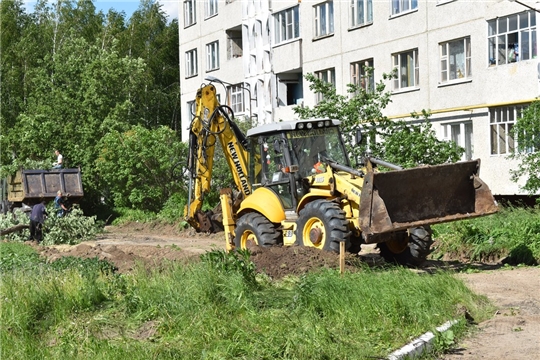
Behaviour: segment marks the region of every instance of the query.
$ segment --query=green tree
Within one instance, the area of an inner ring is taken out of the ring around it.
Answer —
[[[0,55],[1,96],[0,117],[0,177],[19,167],[48,168],[53,160],[53,148],[61,149],[69,166],[82,168],[85,197],[82,204],[85,211],[93,212],[105,191],[95,164],[100,152],[99,142],[109,131],[124,133],[138,124],[150,129],[165,125],[175,130],[179,129],[178,21],[167,22],[160,4],[152,0],[144,0],[132,18],[126,23],[125,14],[109,10],[106,15],[96,10],[92,0],[37,0],[33,13],[27,14],[23,6],[23,0],[0,1],[0,33],[2,44]]]
[[[337,119],[341,121],[341,127],[346,140],[348,151],[357,158],[366,154],[368,148],[372,155],[405,167],[412,167],[422,164],[432,165],[441,163],[458,161],[465,150],[457,146],[454,142],[438,140],[429,120],[429,113],[425,111],[421,112],[424,120],[420,123],[397,120],[392,121],[383,115],[383,111],[391,100],[391,93],[386,90],[385,81],[394,77],[394,73],[383,74],[383,79],[376,83],[373,89],[366,90],[358,85],[347,84],[347,95],[339,95],[332,84],[325,82],[311,74],[306,74],[306,79],[309,83],[312,91],[321,95],[322,100],[312,108],[303,106],[294,107],[294,111],[303,119],[320,117]],[[354,140],[356,132],[360,130],[366,134],[368,143],[357,147]],[[418,114],[410,114],[414,118],[419,119]],[[371,73],[374,69],[366,68],[367,73]]]
[[[383,141],[378,144],[373,144],[371,150],[373,155],[386,161],[397,164],[407,168],[414,167],[420,165],[434,165],[459,161],[464,151],[465,150],[452,141],[444,141],[438,139],[429,119],[430,114],[423,110],[421,118],[416,112],[410,115],[417,120],[414,124],[403,120],[390,120],[386,118],[382,119],[377,125],[376,136]]]
[[[138,125],[124,132],[113,131],[105,135],[100,143],[100,154],[96,164],[98,172],[115,206],[129,208],[159,212],[169,197],[176,193],[186,194],[186,180],[183,174],[187,152],[187,145],[179,140],[175,132],[169,128],[164,126],[151,130]]]
[[[516,182],[524,178],[526,183],[521,188],[532,195],[538,193],[540,189],[540,100],[536,100],[530,104],[530,106],[525,109],[517,120],[512,130],[518,146],[516,152],[510,156],[510,158],[519,161],[517,170],[511,170],[511,179]]]

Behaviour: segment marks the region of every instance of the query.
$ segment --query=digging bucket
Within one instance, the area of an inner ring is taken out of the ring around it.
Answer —
[[[360,214],[360,227],[367,243],[383,241],[378,235],[410,228],[482,216],[498,212],[498,206],[489,188],[479,177],[480,159],[458,163],[420,167],[409,169],[384,172],[368,172],[364,178],[364,186],[361,193]]]

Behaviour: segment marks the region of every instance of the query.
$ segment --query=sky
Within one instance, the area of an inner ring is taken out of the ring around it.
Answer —
[[[130,18],[133,12],[138,8],[139,4],[139,0],[94,0],[94,5],[98,11],[102,9],[105,14],[110,8],[112,8],[119,12],[124,11],[126,14],[126,20]],[[179,9],[181,2],[180,0],[156,0],[163,5],[162,9],[167,15],[169,21],[174,18],[178,18]],[[30,0],[25,0],[27,12],[31,12],[36,1]]]

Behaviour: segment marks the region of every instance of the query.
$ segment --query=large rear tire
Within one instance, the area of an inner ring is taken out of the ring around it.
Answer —
[[[309,203],[300,211],[297,224],[296,237],[296,244],[312,247],[328,251],[340,252],[340,242],[346,242],[346,249],[350,246],[348,226],[344,211],[340,208],[338,204],[321,199]]]
[[[236,249],[246,249],[255,246],[267,247],[277,245],[280,239],[280,233],[271,222],[259,213],[249,213],[244,215],[237,221],[234,240]]]
[[[380,251],[380,255],[388,262],[395,263],[406,266],[411,266],[416,267],[421,265],[426,261],[427,257],[430,253],[430,248],[433,242],[432,239],[432,232],[429,226],[419,227],[410,229],[408,233],[404,231],[391,234],[391,238],[384,242],[379,243],[378,247]]]

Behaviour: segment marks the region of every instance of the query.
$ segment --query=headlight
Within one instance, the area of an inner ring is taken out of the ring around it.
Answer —
[[[331,125],[331,121],[330,120],[326,120],[325,122],[325,126],[328,127]]]
[[[308,129],[311,129],[313,126],[313,124],[311,123],[307,123],[306,125]]]
[[[318,127],[320,128],[324,126],[324,122],[323,121],[319,121],[317,124],[317,128]]]
[[[303,129],[304,127],[304,123],[299,123],[297,126],[298,129]]]

